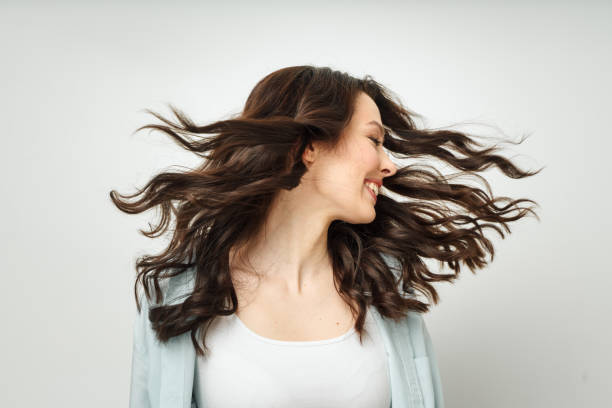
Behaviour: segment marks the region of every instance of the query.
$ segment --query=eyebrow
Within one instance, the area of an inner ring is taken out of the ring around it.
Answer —
[[[374,120],[371,121],[365,124],[368,125],[373,125],[377,127],[380,131],[383,136],[383,141],[385,140],[386,130],[386,129],[383,125],[378,122]]]

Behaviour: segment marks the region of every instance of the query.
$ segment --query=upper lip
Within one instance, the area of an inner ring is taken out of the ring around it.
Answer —
[[[380,189],[382,186],[382,180],[380,179],[371,179],[367,178],[369,179],[365,179],[365,182],[370,182],[376,184]]]

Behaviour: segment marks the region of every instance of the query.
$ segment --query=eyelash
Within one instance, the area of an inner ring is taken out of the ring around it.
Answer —
[[[370,140],[371,138],[372,142],[373,140],[376,146],[383,144],[381,143],[383,142],[380,142],[377,138],[373,137],[369,137]]]

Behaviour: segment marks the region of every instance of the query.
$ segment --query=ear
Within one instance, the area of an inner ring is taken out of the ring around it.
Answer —
[[[317,156],[318,148],[313,142],[309,142],[306,146],[302,155],[302,160],[305,166],[308,168],[311,166]]]

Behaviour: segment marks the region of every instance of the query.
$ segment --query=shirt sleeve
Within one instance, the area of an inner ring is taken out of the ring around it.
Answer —
[[[150,368],[148,355],[149,351],[147,336],[150,326],[148,317],[149,307],[146,296],[142,295],[140,302],[142,307],[140,313],[136,312],[134,319],[133,330],[132,360],[131,367],[131,375],[129,405],[130,408],[151,408],[151,403],[148,392],[148,380]]]
[[[425,322],[423,321],[422,325],[426,351],[430,366],[430,372],[431,374],[436,408],[444,408],[444,400],[443,395],[441,378],[440,374],[437,360],[431,337],[426,326]]]

